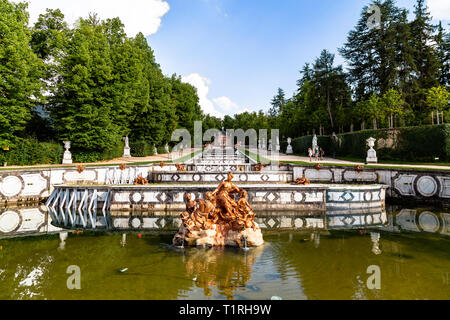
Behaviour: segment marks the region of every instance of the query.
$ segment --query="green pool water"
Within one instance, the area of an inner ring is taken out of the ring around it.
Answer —
[[[170,246],[173,233],[169,232],[139,235],[127,234],[125,241],[122,234],[98,233],[70,234],[63,244],[57,235],[0,239],[0,299],[231,299],[235,300],[254,299],[268,299],[273,296],[279,296],[283,299],[450,299],[450,238],[442,233],[393,231],[386,228],[372,228],[368,230],[288,231],[269,231],[264,233],[266,244],[262,247],[246,251],[238,249],[177,249]],[[79,266],[81,273],[81,290],[68,290],[67,283],[69,266]],[[367,273],[368,266],[379,266],[381,290],[367,288],[367,279],[372,275]]]

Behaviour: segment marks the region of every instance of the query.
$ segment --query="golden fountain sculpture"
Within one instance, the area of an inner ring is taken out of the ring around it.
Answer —
[[[186,207],[186,211],[181,214],[182,224],[179,231],[173,239],[174,246],[203,246],[211,247],[215,246],[220,247],[228,246],[237,247],[256,247],[261,246],[264,242],[261,230],[254,221],[255,215],[247,199],[247,193],[244,189],[240,188],[232,182],[234,175],[230,172],[226,181],[222,182],[214,192],[207,192],[204,200],[192,201],[190,194],[186,195],[187,202]],[[234,197],[237,193],[240,199],[236,202]]]

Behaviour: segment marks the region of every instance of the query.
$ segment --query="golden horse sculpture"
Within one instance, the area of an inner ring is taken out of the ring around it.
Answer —
[[[179,231],[172,241],[175,246],[206,246],[211,247],[215,246],[222,247],[226,246],[241,247],[256,247],[261,246],[264,242],[261,230],[254,221],[255,215],[247,199],[247,192],[243,189],[238,187],[232,182],[233,174],[229,173],[226,181],[222,182],[214,192],[207,192],[204,200],[193,201],[189,193],[186,196],[187,202],[186,207],[186,211],[181,214],[182,224]],[[236,203],[234,197],[237,193],[240,198]]]

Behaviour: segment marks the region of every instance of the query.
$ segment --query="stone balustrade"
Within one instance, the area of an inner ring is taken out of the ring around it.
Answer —
[[[302,177],[303,173],[313,183],[354,184],[383,184],[389,187],[386,192],[387,198],[410,200],[418,200],[422,202],[448,205],[450,201],[450,172],[439,170],[394,169],[384,168],[364,168],[362,172],[352,167],[326,166],[319,170],[310,166],[292,165],[283,165],[278,172],[275,166],[263,168],[261,172],[247,171],[253,168],[249,163],[243,170],[238,166],[203,166],[201,171],[197,170],[196,164],[187,164],[187,173],[178,173],[174,164],[167,164],[162,167],[158,164],[139,166],[132,166],[120,171],[119,166],[87,167],[80,173],[76,168],[28,169],[24,170],[4,171],[0,172],[0,199],[2,203],[27,202],[35,202],[42,201],[48,198],[56,185],[66,184],[71,185],[81,184],[100,185],[117,185],[130,184],[140,174],[156,182],[164,182],[176,184],[184,183],[214,183],[222,181],[228,171],[235,171],[235,183],[286,183]]]

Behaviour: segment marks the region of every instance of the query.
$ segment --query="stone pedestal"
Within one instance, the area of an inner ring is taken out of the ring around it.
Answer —
[[[127,135],[126,137],[124,137],[125,146],[124,149],[123,157],[126,158],[130,158],[131,156],[131,154],[129,144],[129,139]]]
[[[124,150],[123,157],[126,158],[130,158],[131,156],[131,154],[130,147],[125,147]]]
[[[64,153],[62,164],[71,164],[73,163],[72,156],[71,152],[67,151],[65,152]]]
[[[378,163],[377,156],[375,149],[373,148],[375,145],[376,139],[374,138],[370,138],[366,140],[369,147],[369,149],[367,152],[366,164],[367,163]]]
[[[71,142],[69,141],[64,141],[64,146],[66,150],[65,151],[63,155],[62,165],[63,164],[71,164],[73,163],[72,159],[72,155],[70,151],[69,150],[71,146]]]
[[[187,235],[187,231],[182,225],[179,232],[173,239],[173,245],[181,247],[182,246],[212,247],[219,246],[247,248],[262,246],[264,243],[263,236],[260,228],[253,229],[251,228],[247,228],[241,231],[236,231],[230,230],[224,236],[218,236],[217,228],[220,228],[216,225],[212,225],[211,229],[191,232]]]
[[[288,145],[286,150],[286,154],[293,154],[293,149],[291,145],[292,139],[290,138],[288,138],[287,143],[288,141]]]

